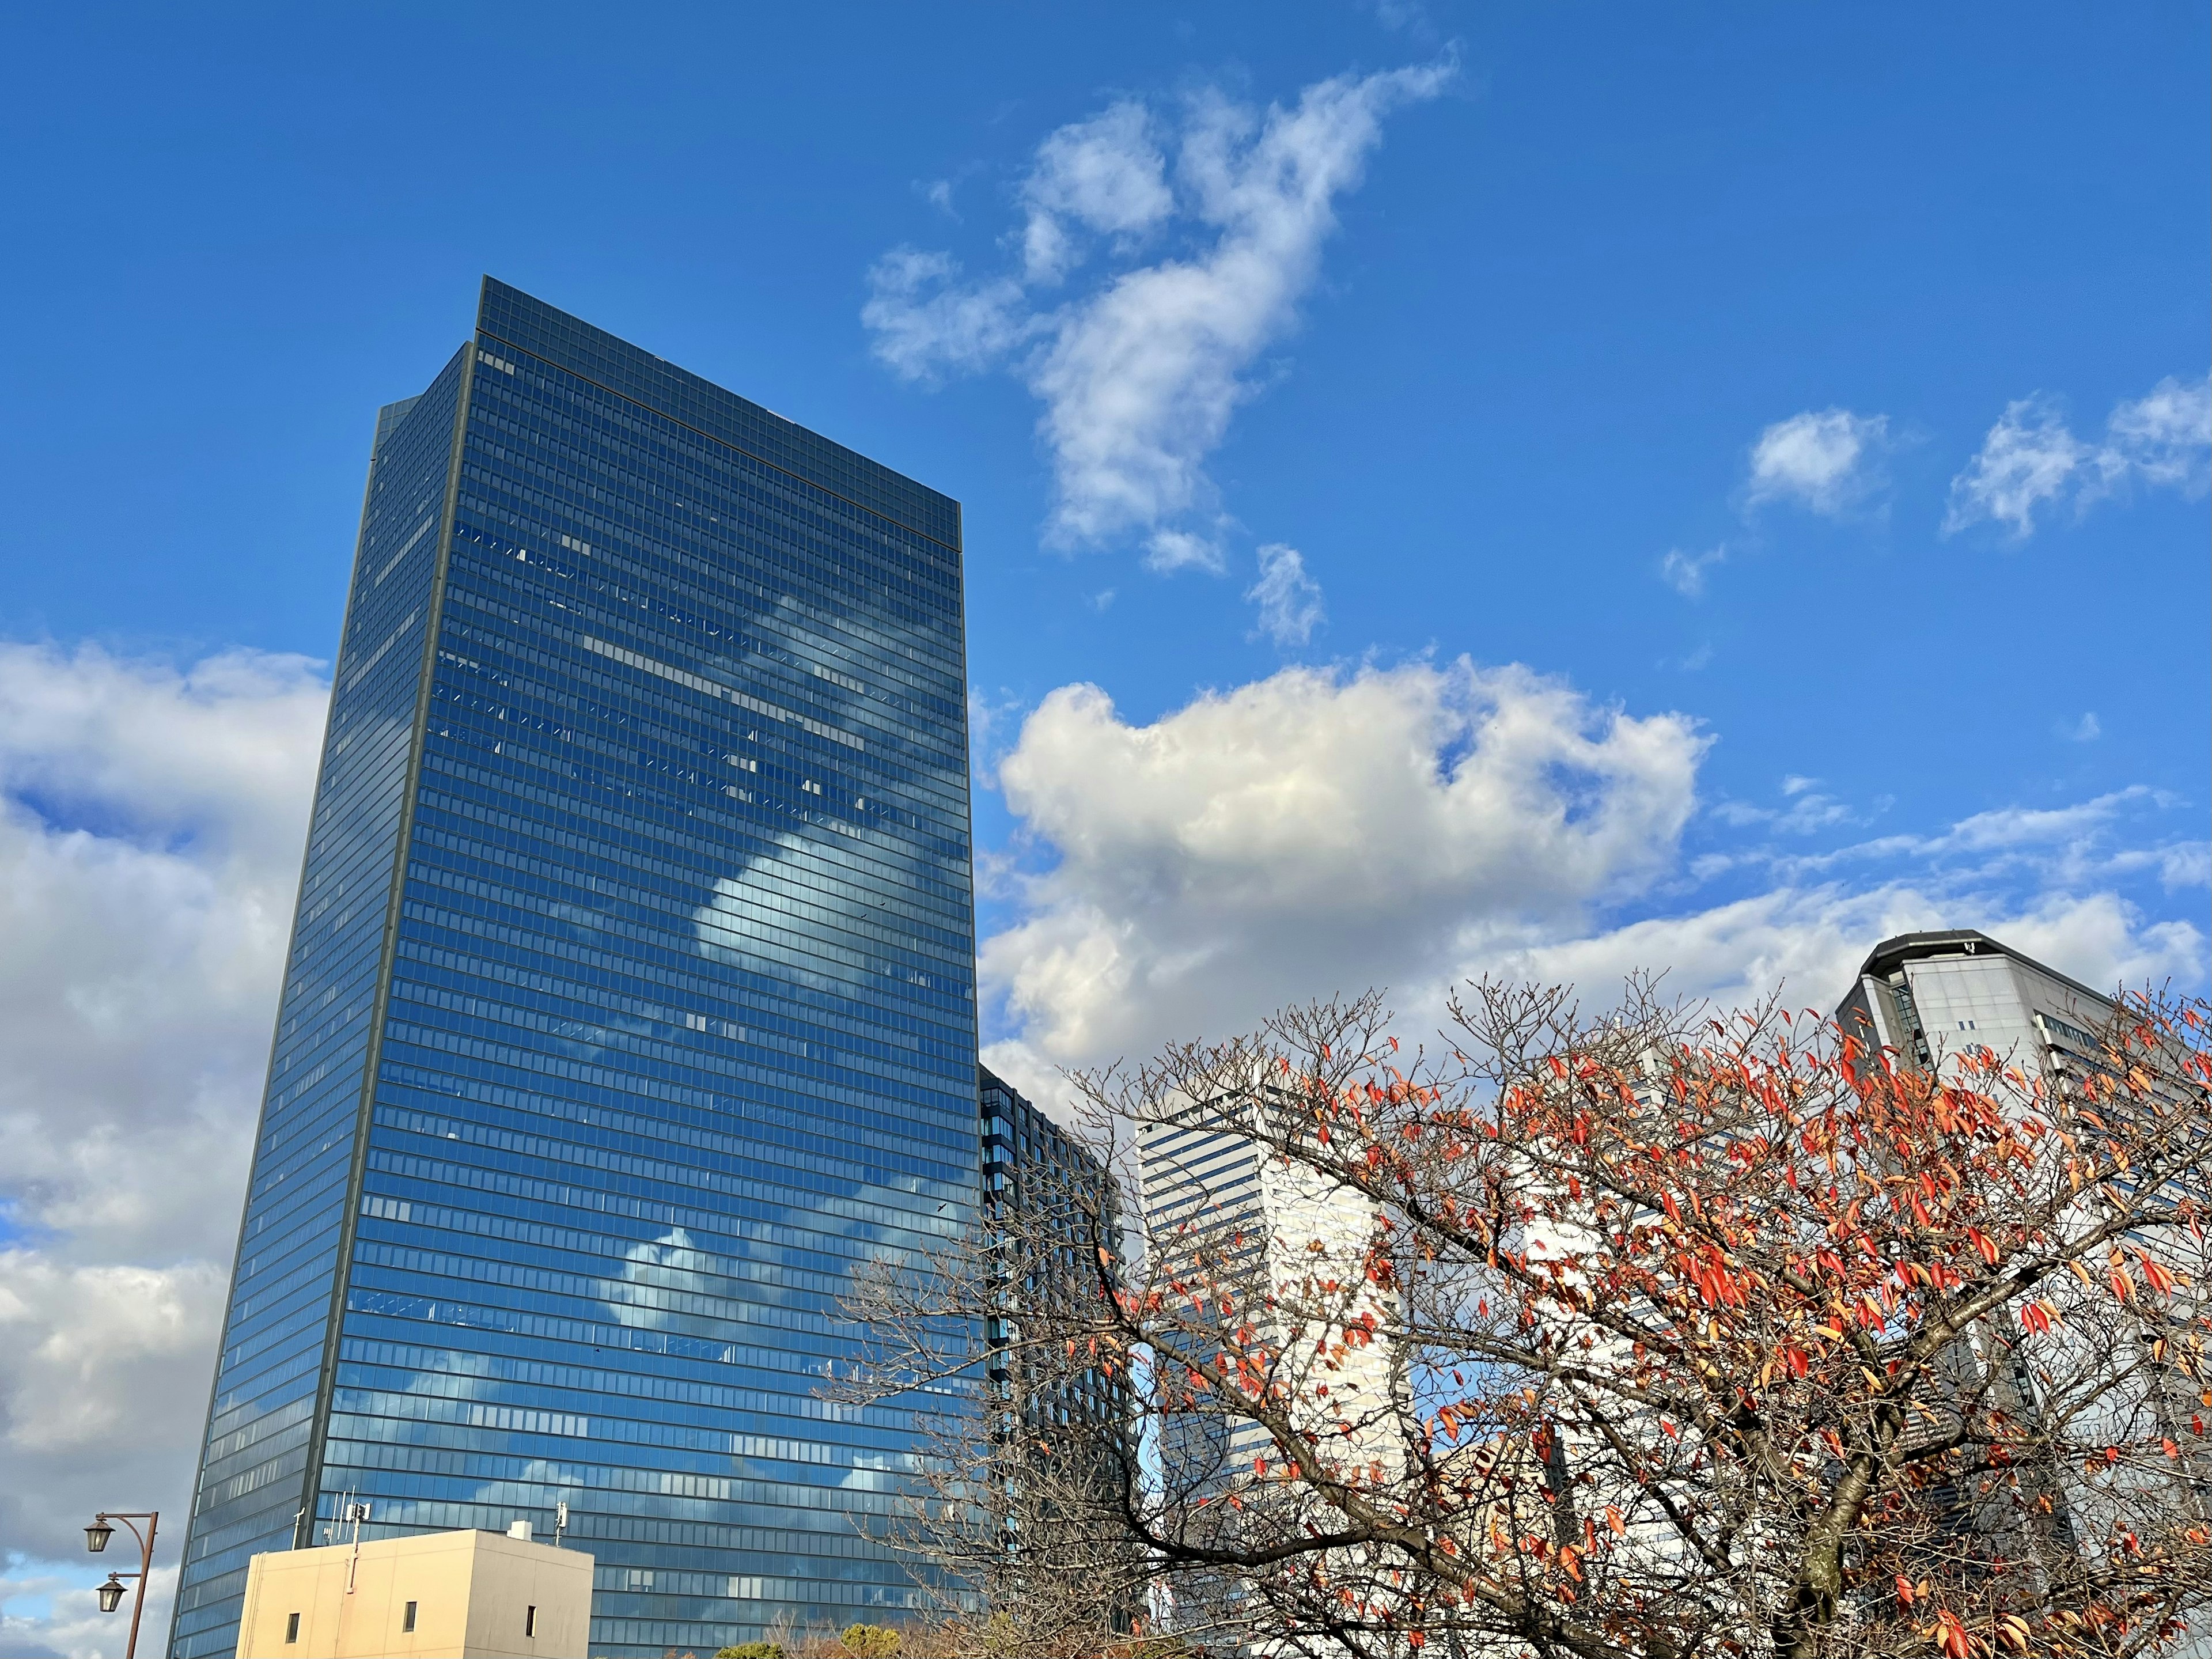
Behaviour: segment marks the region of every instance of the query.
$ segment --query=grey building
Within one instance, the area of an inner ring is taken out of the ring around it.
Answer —
[[[1835,1012],[1841,1028],[1893,1050],[1922,1070],[1935,1070],[1944,1054],[1984,1046],[2001,1054],[2013,1054],[2027,1071],[2064,1069],[2097,1054],[2094,1036],[2114,1012],[2111,999],[1977,931],[1958,930],[1903,934],[1877,945]]]
[[[1092,1319],[1109,1291],[1121,1289],[1122,1212],[1114,1172],[1098,1153],[987,1067],[978,1067],[978,1099],[982,1167],[982,1225],[991,1246],[992,1314],[984,1328],[984,1398],[991,1430],[985,1509],[993,1528],[1000,1572],[981,1574],[982,1588],[995,1595],[1018,1596],[1024,1590],[1024,1559],[1075,1545],[1087,1553],[1101,1548],[1093,1518],[1133,1498],[1139,1485],[1138,1414],[1126,1370],[1086,1354],[1060,1357],[1036,1343],[1035,1321],[1065,1328]],[[1026,1446],[1051,1443],[1052,1491],[1072,1478],[1084,1498],[1073,1516],[1048,1512],[1052,1497],[1029,1480]],[[1109,1609],[1115,1626],[1127,1630],[1139,1609],[1127,1603]],[[1121,1576],[1133,1576],[1137,1557],[1123,1549],[1118,1562]]]
[[[1118,1250],[1122,1220],[1112,1175],[1097,1154],[987,1067],[978,1067],[978,1095],[984,1224],[1000,1246],[994,1267],[1003,1289],[1004,1316],[985,1330],[987,1379],[996,1390],[1018,1395],[1034,1426],[1079,1422],[1104,1426],[1117,1437],[1129,1419],[1124,1380],[1098,1369],[1030,1368],[1012,1348],[1024,1316],[1074,1310],[1101,1292],[1097,1249]]]
[[[513,289],[486,279],[474,331],[422,392],[379,414],[298,906],[171,1636],[179,1659],[231,1654],[250,1556],[324,1540],[342,1514],[366,1505],[365,1539],[568,1516],[567,1535],[597,1558],[592,1654],[648,1656],[747,1639],[778,1614],[840,1624],[909,1607],[915,1587],[877,1539],[913,1455],[912,1424],[895,1411],[835,1408],[817,1396],[823,1362],[852,1350],[836,1303],[856,1259],[960,1233],[979,1179],[960,507],[957,502]]]
[[[1984,1046],[2018,1067],[2023,1075],[2057,1091],[2111,1066],[2100,1038],[2118,1011],[2113,1000],[1980,932],[1954,930],[1905,934],[1883,941],[1871,952],[1835,1012],[1837,1024],[1893,1052],[1905,1064],[1929,1075],[1942,1075],[1948,1055]],[[2107,1357],[2117,1375],[2135,1376],[2133,1389],[2100,1403],[2112,1419],[2115,1440],[2143,1431],[2128,1417],[2137,1411],[2177,1440],[2193,1409],[2199,1384],[2172,1365],[2154,1346]],[[2017,1560],[2031,1560],[2037,1547],[2073,1548],[2099,1536],[2109,1519],[2098,1492],[2069,1466],[2031,1473],[2045,1487],[2050,1502],[2047,1543],[2019,1537],[2008,1547]],[[2042,1412],[2041,1390],[2029,1367],[2019,1358],[1999,1368],[1989,1348],[1962,1341],[1956,1356],[1962,1372],[1997,1368],[1992,1386],[2014,1412],[2031,1417]],[[2176,1513],[2208,1515],[2212,1490],[2202,1470],[2185,1468],[2157,1489]],[[1938,1491],[1959,1530],[1987,1525],[1963,1492]],[[2194,1656],[2212,1653],[2212,1633],[2198,1618],[2176,1650]]]

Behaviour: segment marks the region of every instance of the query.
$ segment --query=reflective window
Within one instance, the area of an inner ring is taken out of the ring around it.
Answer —
[[[854,1346],[836,1302],[856,1260],[964,1225],[978,1177],[962,593],[957,505],[499,284],[488,284],[478,337],[424,395],[380,428],[313,833],[176,1626],[184,1659],[232,1650],[246,1559],[257,1550],[334,1539],[347,1504],[369,1504],[363,1537],[569,1516],[565,1541],[596,1557],[592,1653],[653,1656],[753,1638],[779,1611],[841,1625],[915,1604],[905,1570],[877,1543],[909,1463],[911,1426],[896,1412],[834,1409],[816,1398],[823,1364]]]

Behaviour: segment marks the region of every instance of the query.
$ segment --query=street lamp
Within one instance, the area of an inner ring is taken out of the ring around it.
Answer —
[[[141,1569],[136,1573],[113,1571],[95,1590],[100,1611],[104,1613],[116,1612],[125,1592],[124,1579],[134,1579],[133,1613],[125,1659],[135,1659],[136,1641],[143,1609],[143,1593],[150,1567],[159,1512],[101,1514],[84,1528],[88,1553],[103,1553],[115,1529],[109,1522],[120,1521],[141,1543]],[[142,1534],[137,1523],[142,1520],[148,1524]]]

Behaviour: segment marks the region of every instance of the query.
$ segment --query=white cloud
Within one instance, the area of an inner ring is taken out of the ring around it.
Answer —
[[[1208,538],[1182,530],[1163,529],[1155,532],[1146,539],[1144,562],[1146,568],[1163,574],[1183,569],[1195,569],[1218,574],[1226,566],[1219,544]]]
[[[100,1613],[93,1587],[103,1575],[82,1566],[12,1561],[0,1581],[0,1651],[13,1659],[94,1659],[124,1653],[132,1606],[128,1595],[114,1614]],[[141,1648],[156,1653],[164,1639],[178,1577],[176,1566],[156,1565],[153,1570],[142,1620]],[[174,1542],[165,1529],[158,1537],[157,1544],[164,1548]],[[44,1611],[14,1611],[36,1606]]]
[[[2212,378],[2189,386],[2167,376],[2142,398],[2118,404],[2108,418],[2108,441],[2100,458],[2100,466],[2109,477],[2116,471],[2138,477],[2146,483],[2199,493],[2205,489],[2208,457],[2212,455]]]
[[[1747,489],[1748,505],[1785,500],[1826,516],[1839,514],[1879,485],[1877,459],[1887,441],[1887,416],[1862,416],[1842,408],[1804,412],[1765,428],[1752,448]]]
[[[1831,1012],[1872,946],[1883,939],[1910,931],[1975,927],[2035,958],[2098,988],[2165,980],[2201,983],[2204,969],[2205,938],[2185,922],[2150,922],[2114,894],[2045,895],[2024,906],[1910,881],[1855,891],[1839,885],[1785,887],[1747,898],[1501,955],[1486,965],[1509,976],[1577,983],[1601,997],[1631,970],[1667,969],[1666,987],[1678,994],[1739,1005],[1784,988],[1791,1005]]]
[[[1127,725],[1097,687],[1066,686],[1043,700],[1000,769],[1007,804],[1058,856],[1057,867],[1025,881],[1025,920],[984,944],[981,968],[1038,1055],[1053,1065],[1220,1026],[1289,998],[1381,981],[1431,983],[1449,974],[1477,934],[1524,927],[1570,927],[1601,896],[1638,886],[1668,861],[1692,805],[1701,736],[1680,715],[1630,718],[1521,668],[1482,669],[1463,660],[1341,674],[1299,667],[1194,702],[1144,727]]]
[[[1745,801],[1724,801],[1712,810],[1722,821],[1735,826],[1763,825],[1785,833],[1802,836],[1850,821],[1853,815],[1847,806],[1820,791],[1819,779],[1794,775],[1784,777],[1779,787],[1784,803],[1780,808],[1764,807]]]
[[[1264,634],[1281,647],[1308,643],[1315,629],[1325,620],[1322,587],[1305,571],[1302,556],[1294,549],[1284,544],[1268,544],[1257,549],[1259,578],[1243,597],[1259,608],[1257,634]]]
[[[2010,892],[2016,906],[2039,894],[2091,892],[2148,872],[2166,889],[2200,884],[2212,849],[2201,839],[2178,838],[2171,830],[2172,815],[2186,805],[2165,792],[2134,786],[2057,808],[2005,807],[1972,814],[1933,833],[1894,833],[1818,852],[1781,851],[1770,845],[1724,859],[1724,865],[1758,865],[1781,885],[1814,885],[1839,872],[1914,867],[1923,886],[1955,894]],[[1730,808],[1725,813],[1734,821],[1791,828],[1786,814],[1775,817]],[[1837,822],[1855,822],[1857,815],[1844,813]]]
[[[1037,320],[1025,313],[1020,286],[1009,278],[964,287],[957,283],[961,266],[948,255],[900,246],[882,257],[870,271],[871,296],[862,308],[862,320],[874,333],[874,353],[903,378],[927,382],[944,370],[972,371],[988,365],[1033,335]]]
[[[0,1249],[0,1534],[14,1551],[82,1554],[82,1528],[100,1509],[158,1510],[162,1516],[160,1559],[173,1569],[182,1539],[198,1437],[203,1427],[229,1267],[228,1255],[161,1267],[66,1264],[46,1249]],[[245,1176],[242,1149],[227,1164],[205,1170],[200,1187],[214,1206],[228,1209],[234,1230]],[[121,1631],[110,1626],[111,1652],[121,1651]]]
[[[2086,712],[2076,720],[2063,720],[2054,728],[2057,735],[2066,740],[2079,743],[2087,743],[2097,740],[2102,734],[2101,722],[2094,712]]]
[[[1335,224],[1335,200],[1358,185],[1391,109],[1436,95],[1455,71],[1443,64],[1322,81],[1304,89],[1295,105],[1256,110],[1212,92],[1191,98],[1170,122],[1126,100],[1044,140],[1022,189],[1021,275],[964,284],[949,257],[900,248],[877,263],[863,316],[879,357],[909,380],[1007,362],[1043,406],[1038,428],[1053,459],[1056,490],[1048,536],[1063,547],[1097,544],[1127,534],[1146,538],[1155,568],[1219,565],[1196,552],[1212,544],[1182,521],[1208,510],[1213,493],[1204,464],[1223,440],[1235,410],[1256,391],[1253,366],[1292,325]],[[1031,307],[1030,289],[1058,289],[1084,260],[1097,237],[1123,265],[1047,312]],[[1175,249],[1144,264],[1128,264],[1148,240],[1181,234]]]
[[[1697,598],[1705,592],[1707,569],[1724,562],[1729,556],[1724,544],[1702,554],[1686,554],[1679,550],[1670,550],[1660,562],[1659,573],[1662,580],[1686,597]]]
[[[2071,501],[2077,515],[2099,500],[2136,483],[2195,495],[2203,492],[2212,447],[2212,386],[2203,380],[2190,385],[2168,376],[2142,398],[2122,403],[2109,416],[2104,442],[2092,445],[2074,435],[2056,401],[2041,393],[2009,404],[1967,467],[1954,478],[1942,532],[1948,535],[1985,520],[2005,526],[2016,541],[2032,535],[2039,514]]]
[[[1166,160],[1152,139],[1152,118],[1142,104],[1124,100],[1093,118],[1059,129],[1042,143],[1021,195],[1028,215],[1022,241],[1025,278],[1032,283],[1057,284],[1083,256],[1078,240],[1083,229],[1113,237],[1124,250],[1169,217],[1176,204],[1165,178]]]
[[[49,1558],[77,1553],[83,1510],[147,1503],[179,1515],[187,1487],[274,1012],[327,691],[307,660],[232,652],[181,668],[84,650],[0,643],[0,1200],[16,1237],[0,1255],[0,1550]]]
[[[2157,824],[2179,805],[2141,788],[2057,808],[1984,811],[1926,836],[1896,836],[1830,853],[1786,852],[1764,842],[1683,864],[1679,838],[1694,808],[1705,737],[1680,714],[1627,715],[1520,668],[1482,669],[1465,662],[1334,673],[1296,667],[1133,726],[1096,686],[1064,686],[1037,707],[1000,769],[1001,787],[1029,843],[1029,873],[1006,872],[1019,919],[981,945],[982,981],[1000,1017],[988,1061],[1024,1088],[1051,1090],[1055,1067],[1151,1053],[1164,1041],[1243,1029],[1284,1001],[1385,985],[1417,1030],[1433,1026],[1449,985],[1480,971],[1577,981],[1601,1000],[1629,969],[1666,969],[1675,991],[1735,1000],[1764,994],[1787,980],[1793,999],[1828,1008],[1875,941],[1910,928],[1977,925],[2094,985],[2166,976],[2202,985],[2207,941],[2195,925],[2146,913],[2119,890],[2129,879],[2203,883],[2212,862],[2201,842],[2157,841]],[[1778,806],[1722,811],[1757,836],[1800,837],[1856,817],[1811,776],[1784,777]],[[1705,885],[1725,876],[1737,890],[1704,897]]]
[[[1966,470],[1954,478],[1943,531],[1947,535],[1986,517],[2010,526],[2016,538],[2032,533],[2035,513],[2043,505],[2061,498],[2093,453],[2071,434],[2053,401],[2039,397],[2010,403]]]

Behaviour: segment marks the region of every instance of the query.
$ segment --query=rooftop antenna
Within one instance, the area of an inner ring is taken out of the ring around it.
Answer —
[[[361,1525],[369,1517],[370,1505],[365,1503],[349,1501],[345,1504],[342,1519],[353,1524],[352,1553],[349,1558],[346,1592],[348,1595],[354,1595],[359,1553]]]
[[[569,1507],[566,1499],[556,1501],[556,1528],[554,1544],[556,1548],[561,1547],[562,1536],[568,1523],[569,1516]]]

